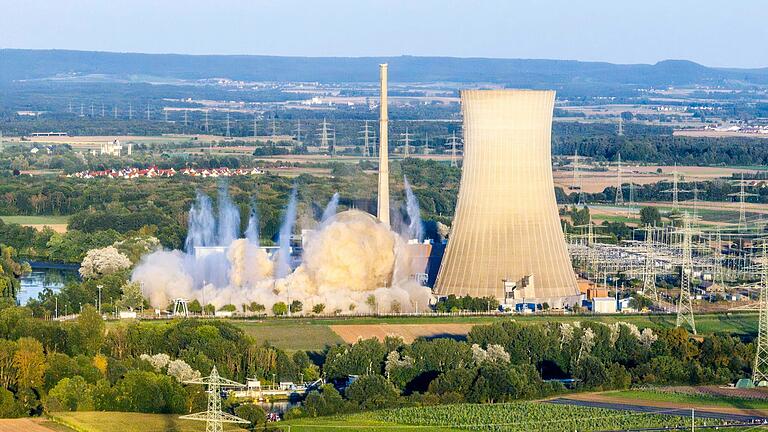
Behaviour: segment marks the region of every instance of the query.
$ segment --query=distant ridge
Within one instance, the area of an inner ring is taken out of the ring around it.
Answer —
[[[501,83],[510,87],[541,87],[552,88],[594,86],[639,86],[740,84],[746,86],[768,84],[768,68],[756,69],[711,68],[686,60],[667,60],[653,64],[617,64],[568,60],[469,58],[404,56],[392,57],[288,57],[248,55],[194,55],[117,53],[85,51],[1,49],[0,54],[0,82],[47,78],[65,74],[99,74],[116,77],[145,76],[182,79],[228,78],[238,80],[261,81],[373,82],[377,80],[378,63],[389,62],[392,82],[433,82],[437,81]]]

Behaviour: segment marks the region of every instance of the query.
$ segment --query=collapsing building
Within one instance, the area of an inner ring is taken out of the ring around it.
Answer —
[[[554,308],[579,302],[579,292],[561,228],[555,197],[551,165],[551,126],[555,91],[507,90],[468,90],[461,93],[462,110],[464,119],[464,162],[456,210],[450,237],[436,283],[436,292],[440,295],[470,295],[476,297],[492,297],[507,305],[524,303],[547,304]]]

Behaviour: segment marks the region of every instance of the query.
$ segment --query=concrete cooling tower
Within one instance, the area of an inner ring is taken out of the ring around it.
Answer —
[[[551,164],[551,125],[555,91],[503,90],[468,90],[461,93],[462,110],[464,119],[464,163],[455,215],[447,247],[437,279],[436,290],[439,295],[470,295],[474,297],[492,296],[507,305],[526,303],[549,304],[552,308],[576,303],[580,297],[561,227],[555,198]]]

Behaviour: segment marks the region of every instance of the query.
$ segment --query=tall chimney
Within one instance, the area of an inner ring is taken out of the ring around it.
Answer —
[[[377,215],[380,221],[388,226],[390,223],[389,200],[389,178],[388,155],[388,111],[387,88],[387,78],[388,64],[380,64],[380,119],[379,124],[380,128],[379,135],[380,139],[379,158],[378,199]]]

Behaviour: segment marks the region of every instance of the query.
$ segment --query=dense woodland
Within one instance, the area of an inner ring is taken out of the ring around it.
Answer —
[[[204,409],[205,395],[199,386],[187,386],[180,382],[208,372],[215,365],[225,377],[242,381],[247,377],[299,382],[324,377],[329,384],[308,396],[303,406],[288,413],[289,417],[322,415],[404,405],[468,402],[497,402],[535,398],[568,391],[561,383],[541,381],[545,379],[574,378],[576,389],[618,389],[641,384],[723,384],[748,375],[754,347],[726,335],[707,335],[694,339],[683,329],[640,329],[628,324],[603,324],[594,322],[522,324],[509,320],[472,329],[465,342],[451,339],[418,340],[408,345],[395,338],[362,340],[352,345],[333,346],[311,356],[301,350],[290,355],[253,339],[231,323],[212,320],[185,320],[166,322],[121,322],[107,327],[95,310],[88,305],[74,322],[43,321],[32,316],[28,308],[6,307],[0,311],[0,417],[38,415],[47,410],[114,410],[159,413],[187,413]],[[362,376],[346,389],[329,385],[343,383],[350,374]],[[242,402],[228,399],[224,406],[234,412]]]

